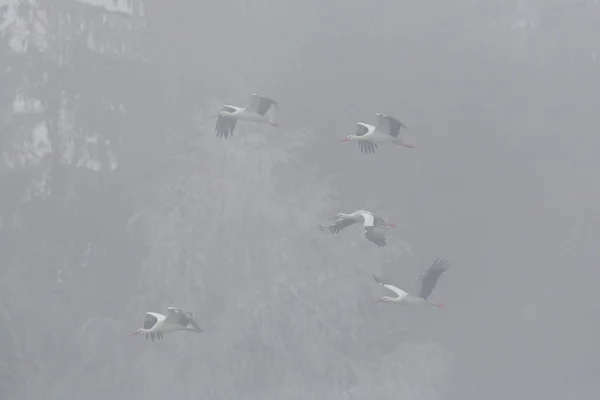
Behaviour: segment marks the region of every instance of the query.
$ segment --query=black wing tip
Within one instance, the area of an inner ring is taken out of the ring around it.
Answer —
[[[383,284],[381,280],[374,274],[372,274],[373,277],[376,282],[381,285]]]
[[[431,268],[435,268],[445,270],[443,271],[448,270],[451,264],[446,260],[437,258],[431,266]]]
[[[218,138],[222,138],[226,139],[230,136],[232,136],[235,128],[235,121],[229,121],[225,118],[219,116],[216,123],[215,128],[216,135]]]
[[[337,233],[340,231],[334,226],[325,226],[321,224],[318,224],[317,227],[318,230],[324,233],[328,233],[333,234]]]
[[[328,227],[328,229],[329,233],[333,234],[337,234],[341,232],[344,229],[354,224],[354,222],[350,222],[347,220],[342,219],[338,219],[335,223]]]
[[[348,226],[339,226],[337,223],[329,227],[329,233],[334,234],[339,234],[343,229],[347,227]]]
[[[376,283],[380,285],[380,286],[384,286],[389,284],[386,279],[386,281],[385,281],[379,277],[374,274],[372,275]]]
[[[364,142],[359,140],[358,142],[357,142],[361,152],[362,152],[366,154],[373,154],[377,148],[377,144],[369,142]]]

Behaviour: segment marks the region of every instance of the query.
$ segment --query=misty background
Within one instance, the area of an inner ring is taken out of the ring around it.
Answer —
[[[3,0],[0,23],[0,398],[4,399],[421,399],[596,399],[600,394],[600,307],[597,294],[600,221],[598,110],[600,106],[600,1],[590,0],[427,0],[423,1],[119,0]],[[431,299],[446,304],[443,310],[372,303],[385,292],[372,279],[373,272],[411,291],[420,272],[439,257],[450,261],[451,269],[441,277]],[[255,91],[280,101],[279,129],[238,123],[233,139],[217,140],[212,116],[224,103],[244,106]],[[361,121],[374,124],[376,112],[388,113],[406,123],[416,150],[382,145],[374,155],[363,155],[354,143],[339,143]],[[362,229],[347,229],[338,236],[326,236],[315,228],[329,216],[358,209],[367,209],[400,224],[388,233],[388,247],[379,249],[364,239]],[[155,343],[127,335],[141,327],[145,311],[166,312],[167,305],[190,309],[205,332],[199,335],[174,333]]]

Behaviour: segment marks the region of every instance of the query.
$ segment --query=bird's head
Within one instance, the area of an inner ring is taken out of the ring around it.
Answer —
[[[348,136],[340,141],[341,142],[347,142],[352,140],[356,138],[356,136],[354,135],[348,135]]]
[[[137,335],[143,332],[143,329],[139,328],[141,329],[139,329],[129,335],[132,336]]]

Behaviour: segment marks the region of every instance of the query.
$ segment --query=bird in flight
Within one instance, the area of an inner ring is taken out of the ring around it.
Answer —
[[[393,143],[408,148],[415,148],[413,145],[405,143],[399,136],[401,128],[407,129],[405,125],[397,119],[386,114],[376,113],[377,123],[375,126],[361,122],[357,122],[357,131],[355,135],[349,135],[340,142],[357,141],[360,150],[364,153],[374,153],[379,144],[388,143]]]
[[[403,290],[392,284],[383,282],[381,279],[374,275],[373,276],[374,280],[380,285],[394,292],[398,296],[394,297],[384,296],[375,302],[385,302],[407,304],[428,304],[442,308],[442,304],[433,302],[428,299],[431,293],[436,285],[439,278],[442,273],[449,269],[449,264],[447,261],[438,259],[416,279],[420,282],[420,286],[416,296]]]
[[[336,220],[333,224],[327,227],[319,225],[319,229],[323,231],[327,230],[330,234],[337,234],[347,227],[356,223],[363,223],[365,231],[365,238],[379,247],[383,247],[387,245],[385,233],[382,228],[387,227],[396,227],[396,224],[389,222],[382,218],[377,216],[373,213],[365,210],[358,210],[351,213],[339,213],[334,217],[330,218]]]
[[[152,341],[163,338],[163,334],[179,331],[189,331],[199,333],[203,331],[198,325],[194,318],[192,313],[180,308],[168,307],[168,315],[166,316],[162,314],[153,312],[147,312],[145,315],[143,328],[137,330],[131,335],[145,334],[146,339],[151,338]]]
[[[278,102],[268,97],[255,93],[253,93],[249,103],[245,108],[229,105],[225,105],[218,114],[215,129],[217,137],[226,139],[233,134],[237,122],[242,121],[266,124],[276,127],[280,124],[273,121],[266,115],[272,106],[279,107]]]

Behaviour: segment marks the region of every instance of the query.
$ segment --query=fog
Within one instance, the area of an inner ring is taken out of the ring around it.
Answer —
[[[595,0],[306,1],[10,0],[0,10],[0,366],[1,399],[163,399],[598,399],[600,309],[595,288],[600,276],[597,240],[600,230],[597,113],[600,108],[600,2]],[[373,282],[372,273],[413,291],[416,277],[438,257],[452,263],[430,296],[445,309],[373,303],[386,291]],[[254,91],[279,100],[278,128],[238,122],[233,138],[216,138],[214,116],[223,104],[245,105]],[[362,154],[355,143],[341,143],[359,121],[374,124],[378,111],[402,120],[416,149],[381,145],[374,154]],[[372,245],[357,225],[333,237],[316,229],[330,216],[363,208],[396,222],[384,249]],[[204,333],[175,332],[155,342],[128,335],[142,326],[145,311],[165,313],[168,305],[192,310]]]

